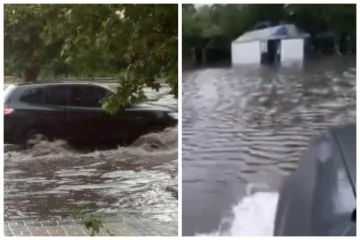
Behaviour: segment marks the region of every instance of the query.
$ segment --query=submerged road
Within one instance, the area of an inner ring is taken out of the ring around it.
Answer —
[[[178,131],[176,127],[167,129],[162,132],[145,135],[131,146],[110,150],[102,151],[80,152],[71,148],[63,142],[42,143],[27,151],[5,153],[4,166],[4,209],[5,233],[9,236],[55,236],[68,236],[87,235],[90,233],[85,228],[82,220],[74,219],[74,213],[81,211],[81,218],[94,213],[105,225],[99,235],[135,235],[139,236],[160,235],[177,236],[178,220],[178,201],[177,197],[178,179]],[[164,98],[153,104],[177,105],[173,100],[169,101]],[[152,142],[156,144],[158,148],[151,147]]]
[[[299,156],[312,138],[324,131],[330,126],[356,122],[356,63],[354,58],[343,57],[311,62],[304,68],[285,68],[275,69],[263,67],[258,69],[242,68],[219,68],[203,69],[183,73],[183,123],[182,127],[183,181],[182,225],[183,235],[210,234],[217,235],[228,235],[241,234],[241,226],[233,227],[237,223],[245,224],[257,219],[258,231],[251,234],[264,235],[271,233],[271,227],[266,227],[266,233],[261,232],[261,216],[268,217],[270,222],[266,224],[271,226],[276,205],[276,194],[285,176],[297,168]],[[255,211],[258,209],[266,209],[273,214],[267,216],[265,211]],[[266,195],[248,196],[259,191]],[[259,214],[258,218],[253,214]]]

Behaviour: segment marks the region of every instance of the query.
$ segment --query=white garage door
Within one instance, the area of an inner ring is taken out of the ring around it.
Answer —
[[[286,40],[282,40],[281,43],[281,62],[283,63],[287,63],[297,61],[303,61],[304,57],[304,40],[302,39],[288,39]]]
[[[244,64],[260,64],[261,60],[261,46],[259,41],[255,42],[236,43],[232,43],[232,51],[231,49],[232,55],[232,63],[233,65]]]

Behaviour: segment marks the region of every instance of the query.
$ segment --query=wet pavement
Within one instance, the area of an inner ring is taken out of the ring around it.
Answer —
[[[326,130],[330,126],[356,122],[356,65],[355,58],[332,58],[311,62],[303,68],[284,68],[276,69],[264,67],[258,69],[247,67],[201,69],[183,73],[183,123],[182,127],[183,161],[183,190],[182,223],[183,235],[209,234],[220,235],[233,235],[231,229],[235,221],[245,224],[246,220],[239,215],[250,217],[244,213],[254,214],[253,210],[244,209],[245,205],[249,206],[249,201],[257,205],[257,209],[268,209],[267,204],[274,202],[270,208],[276,207],[277,192],[284,178],[297,167],[299,157],[311,139]],[[256,198],[250,197],[257,192],[270,193]],[[260,230],[261,218],[251,217],[257,220]],[[262,199],[262,208],[258,199]],[[269,221],[273,221],[273,217],[269,216]]]
[[[82,219],[64,218],[63,219],[33,220],[34,219],[20,220],[16,220],[6,221],[5,226],[5,236],[91,236],[91,231],[85,227]],[[126,216],[106,217],[102,217],[103,227],[95,236],[173,236],[177,235],[177,225],[166,224],[159,222],[155,222],[152,220],[147,220],[140,217],[129,216],[125,215]]]
[[[136,141],[132,146],[103,151],[91,151],[83,152],[73,149],[63,142],[42,143],[31,149],[19,152],[6,152],[4,158],[4,209],[5,231],[6,235],[60,235],[64,236],[85,235],[89,234],[82,221],[74,217],[74,213],[81,210],[81,216],[96,215],[104,223],[104,227],[100,235],[135,235],[139,236],[154,235],[166,235],[177,236],[178,220],[178,201],[177,196],[178,174],[178,133],[177,128],[167,128],[162,132],[145,135]],[[163,103],[170,104],[165,99]]]

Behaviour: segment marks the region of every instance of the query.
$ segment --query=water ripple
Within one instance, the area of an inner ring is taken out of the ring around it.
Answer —
[[[255,71],[242,68],[203,69],[183,74],[185,78],[183,82],[183,228],[183,235],[193,235],[197,233],[211,232],[217,229],[225,213],[244,196],[246,183],[266,182],[271,190],[277,191],[282,179],[296,168],[300,154],[306,147],[310,139],[324,131],[330,126],[354,122],[356,118],[356,75],[354,60],[344,64],[338,64],[346,60],[341,59],[337,61],[314,62],[311,66],[301,70],[260,68]]]

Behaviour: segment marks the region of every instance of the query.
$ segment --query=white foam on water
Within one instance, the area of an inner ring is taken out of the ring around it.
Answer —
[[[241,199],[241,200],[238,204],[234,206],[232,210],[233,218],[229,228],[221,230],[222,229],[221,225],[229,221],[229,217],[223,220],[220,225],[219,230],[210,233],[202,234],[195,234],[198,236],[272,236],[273,232],[275,217],[276,210],[278,199],[278,192],[256,192]]]
[[[252,195],[247,196],[240,201],[240,203],[233,208],[234,218],[232,225],[230,229],[230,235],[235,236],[273,236],[273,231],[275,218],[276,208],[278,200],[278,193],[274,192],[258,192]]]

